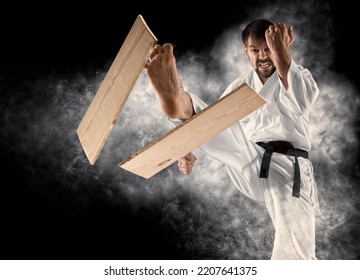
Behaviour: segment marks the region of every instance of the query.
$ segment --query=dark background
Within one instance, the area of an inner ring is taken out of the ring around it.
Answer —
[[[185,237],[175,232],[170,224],[161,222],[164,214],[161,208],[150,202],[134,211],[128,200],[115,204],[108,203],[102,191],[105,175],[100,181],[82,172],[83,178],[70,178],[76,186],[77,192],[68,187],[69,180],[64,180],[59,174],[61,165],[50,165],[48,157],[57,157],[61,163],[62,153],[37,149],[35,145],[42,145],[41,141],[28,144],[26,136],[29,129],[36,129],[35,125],[30,128],[26,126],[28,120],[23,119],[20,112],[29,111],[28,117],[43,118],[31,112],[32,106],[22,106],[26,101],[33,100],[37,108],[48,106],[48,99],[38,95],[43,88],[45,93],[49,83],[63,79],[70,79],[79,73],[90,74],[97,70],[106,68],[115,56],[138,14],[142,14],[151,29],[161,43],[170,42],[176,44],[175,53],[180,54],[190,49],[198,52],[213,44],[214,38],[243,18],[248,18],[250,9],[269,4],[268,1],[246,1],[209,3],[205,5],[178,1],[159,2],[141,1],[115,5],[101,1],[95,4],[78,5],[63,2],[40,4],[15,4],[3,9],[0,20],[1,32],[0,54],[1,124],[2,129],[0,142],[1,162],[0,225],[1,235],[0,259],[165,259],[220,258],[211,250],[200,252],[187,246]],[[355,22],[357,9],[342,1],[336,2],[322,1],[332,8],[329,16],[334,19],[332,28],[335,54],[332,66],[334,71],[348,78],[359,89],[357,64],[359,55],[356,40],[358,26]],[[340,257],[345,259],[360,257],[353,253],[357,248],[351,248],[351,254],[346,256],[346,248]],[[55,135],[51,141],[54,146],[62,139]],[[273,5],[285,5],[286,1],[276,1]],[[355,236],[359,232],[356,227],[350,234]],[[97,170],[89,168],[89,173],[93,174]],[[41,129],[37,129],[41,140]],[[348,175],[356,176],[351,170]],[[40,91],[34,91],[34,84]],[[87,188],[90,183],[93,188]]]

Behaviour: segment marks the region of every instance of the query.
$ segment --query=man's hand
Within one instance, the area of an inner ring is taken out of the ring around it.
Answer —
[[[282,82],[286,89],[288,89],[288,85],[287,76],[288,72],[291,62],[291,55],[289,51],[289,46],[293,43],[294,39],[293,29],[291,25],[288,29],[284,23],[278,23],[269,26],[265,33],[266,42],[271,52],[273,57],[273,61],[277,69],[280,78]]]
[[[196,158],[191,152],[186,155],[178,160],[178,165],[180,172],[185,173],[183,174],[189,175],[192,171],[192,169],[196,160]]]
[[[265,33],[265,37],[267,42],[267,44],[271,51],[277,53],[287,51],[291,44],[293,43],[294,39],[293,29],[291,25],[286,29],[286,25],[283,23],[279,23],[269,26],[269,27]]]

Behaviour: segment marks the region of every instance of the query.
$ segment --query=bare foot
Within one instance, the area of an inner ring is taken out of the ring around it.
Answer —
[[[145,65],[146,73],[156,91],[158,99],[162,109],[167,116],[171,118],[188,119],[194,114],[190,97],[185,91],[177,70],[175,57],[173,53],[173,45],[167,43],[162,46],[156,45],[150,57],[150,63]]]

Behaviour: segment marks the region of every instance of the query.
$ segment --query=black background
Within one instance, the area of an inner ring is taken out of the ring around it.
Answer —
[[[142,14],[148,24],[161,43],[170,42],[176,44],[176,52],[180,53],[189,49],[200,50],[212,44],[215,37],[228,27],[239,22],[240,18],[250,16],[241,8],[262,5],[268,2],[260,1],[228,3],[224,1],[202,4],[181,1],[175,2],[144,1],[120,2],[115,5],[104,1],[92,4],[84,4],[79,6],[74,3],[59,2],[17,4],[2,9],[0,21],[1,30],[0,67],[1,99],[16,97],[12,102],[2,102],[1,110],[10,112],[19,101],[34,98],[29,90],[34,81],[53,76],[66,79],[79,72],[89,73],[95,69],[102,68],[114,57],[138,14]],[[46,164],[31,154],[19,154],[7,137],[1,140],[1,206],[0,219],[1,240],[0,259],[175,259],[179,258],[192,259],[191,250],[183,251],[176,245],[180,242],[174,234],[173,241],[164,240],[164,236],[172,236],[171,231],[164,225],[157,224],[157,217],[162,214],[153,209],[151,214],[139,211],[134,215],[125,207],[108,205],[96,192],[96,188],[92,189],[93,201],[85,208],[77,198],[57,187],[63,183],[56,180],[41,180],[42,175],[55,170],[48,170]],[[359,83],[357,66],[359,55],[357,42],[358,26],[355,22],[357,9],[352,5],[345,5],[345,1],[331,2],[334,20],[335,54],[333,66],[336,72],[348,77],[359,88]],[[48,189],[57,192],[58,201],[54,202],[38,191],[34,191],[35,187],[39,189]],[[29,171],[28,165],[35,162],[37,172]],[[11,125],[5,117],[1,120],[3,126]]]

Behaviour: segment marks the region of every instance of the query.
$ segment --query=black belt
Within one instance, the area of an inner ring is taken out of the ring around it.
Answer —
[[[260,172],[260,178],[268,178],[269,169],[272,153],[275,152],[283,154],[290,155],[295,157],[295,164],[294,179],[292,196],[296,197],[300,197],[300,181],[301,183],[300,174],[300,169],[298,161],[298,155],[304,158],[308,158],[308,152],[304,150],[294,148],[292,144],[286,141],[271,141],[266,143],[262,142],[257,142],[257,144],[265,149],[262,161]]]

